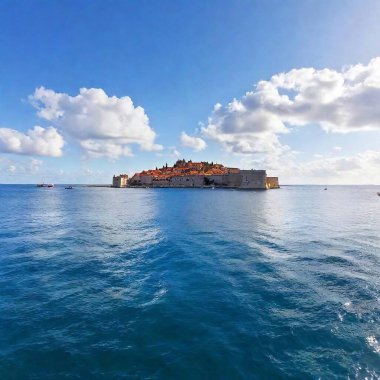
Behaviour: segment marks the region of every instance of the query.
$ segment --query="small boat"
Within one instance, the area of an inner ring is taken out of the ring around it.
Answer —
[[[377,195],[380,196],[380,192],[377,192]]]
[[[37,184],[37,187],[42,188],[53,188],[54,186],[54,184],[47,184],[43,183],[41,184]]]
[[[324,188],[324,190],[327,190],[327,188]]]
[[[72,186],[69,186],[65,187],[65,189],[73,189],[73,187]]]

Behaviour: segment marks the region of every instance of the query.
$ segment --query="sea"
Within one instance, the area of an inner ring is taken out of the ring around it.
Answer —
[[[376,186],[326,186],[284,186],[279,190],[255,191],[220,189],[119,189],[75,186],[71,191],[59,185],[51,189],[27,185],[0,185],[0,379],[216,379],[380,379],[380,197]]]

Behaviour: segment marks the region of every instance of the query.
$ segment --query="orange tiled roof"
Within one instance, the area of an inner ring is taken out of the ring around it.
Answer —
[[[135,176],[145,175],[152,176],[153,178],[158,180],[171,178],[177,176],[204,175],[221,175],[229,173],[238,173],[240,170],[236,168],[227,168],[220,164],[216,164],[205,162],[194,162],[182,160],[178,160],[173,167],[165,166],[159,169],[144,170],[140,173],[136,173]]]

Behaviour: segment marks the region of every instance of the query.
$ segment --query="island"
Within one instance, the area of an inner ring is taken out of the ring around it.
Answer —
[[[127,174],[113,175],[112,187],[118,188],[131,187],[156,188],[225,188],[248,189],[258,189],[263,190],[279,188],[279,184],[278,177],[268,177],[265,170],[244,170],[236,168],[226,167],[221,164],[210,162],[195,162],[183,160],[177,160],[173,166],[164,165],[164,167],[147,170],[135,174],[129,179]]]

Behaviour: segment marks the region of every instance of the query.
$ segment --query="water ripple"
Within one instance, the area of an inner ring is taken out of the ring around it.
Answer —
[[[316,187],[295,186],[267,192],[211,191],[176,189],[115,189],[77,188],[72,193],[58,187],[48,192],[29,186],[0,186],[0,379],[56,379],[60,378],[97,379],[286,379],[380,379],[380,293],[380,202],[373,187],[331,187],[327,193]]]

